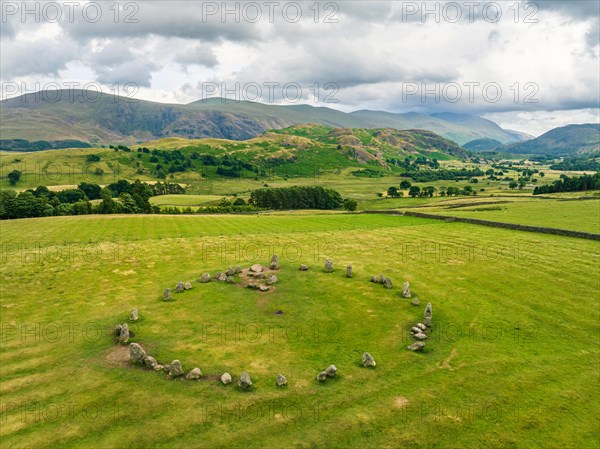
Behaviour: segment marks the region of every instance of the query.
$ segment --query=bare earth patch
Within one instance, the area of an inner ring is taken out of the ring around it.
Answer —
[[[404,408],[409,404],[409,400],[405,397],[401,396],[394,399],[394,406],[397,408]]]
[[[442,362],[443,363],[437,366],[441,369],[455,370],[454,369],[450,364],[452,360],[457,354],[456,348],[452,348],[450,356]]]
[[[118,345],[112,347],[106,352],[104,357],[107,362],[112,365],[124,366],[128,366],[130,361],[129,354],[129,346]]]
[[[237,283],[238,287],[243,288],[247,288],[250,283],[261,284],[266,285],[265,279],[262,279],[258,277],[251,276],[251,274],[255,274],[249,268],[245,268],[238,275],[240,281]],[[276,275],[281,270],[273,270],[269,267],[263,265],[263,269],[262,273],[255,273],[259,275],[261,274],[265,276],[272,273]],[[269,290],[265,292],[260,292],[259,290],[255,290],[261,293],[266,294],[273,292],[277,288],[273,285],[269,285]]]

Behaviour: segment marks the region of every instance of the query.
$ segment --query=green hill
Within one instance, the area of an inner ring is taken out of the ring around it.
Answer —
[[[570,125],[553,129],[539,137],[528,141],[508,145],[503,148],[503,151],[515,154],[529,154],[555,156],[566,156],[578,154],[586,154],[595,152],[600,150],[600,124],[583,124],[581,125]]]
[[[494,139],[484,138],[482,139],[478,139],[465,143],[462,147],[468,150],[477,152],[490,151],[494,151],[504,146],[500,141]]]
[[[255,137],[270,129],[279,129],[303,123],[316,123],[334,128],[392,128],[400,130],[419,129],[430,131],[461,144],[480,138],[492,138],[504,143],[519,142],[520,138],[489,121],[476,116],[449,114],[428,115],[413,113],[398,114],[378,111],[361,111],[346,113],[330,108],[305,105],[269,105],[251,102],[241,102],[216,98],[193,102],[186,105],[158,103],[78,90],[71,91],[63,90],[51,96],[32,93],[0,102],[1,140],[21,139],[32,141],[48,141],[77,140],[97,145],[115,143],[134,144],[140,142],[168,137],[197,138],[209,137],[242,140]]]

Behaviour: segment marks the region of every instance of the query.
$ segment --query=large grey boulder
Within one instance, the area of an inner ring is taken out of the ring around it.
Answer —
[[[392,280],[388,277],[387,276],[384,280],[383,284],[385,288],[390,289],[393,287]]]
[[[234,284],[235,282],[235,280],[233,276],[227,276],[226,281],[229,284]]]
[[[367,352],[364,352],[362,356],[362,365],[365,367],[375,367],[376,365],[376,363],[373,357]]]
[[[165,289],[163,299],[165,300],[163,301],[168,301],[172,299],[172,295],[171,290],[172,289],[169,288]]]
[[[322,371],[318,373],[316,379],[321,382],[325,381],[327,378],[327,373],[324,371]]]
[[[119,343],[127,343],[130,337],[130,334],[128,324],[124,323],[126,324],[121,325],[119,336]]]
[[[352,278],[352,265],[347,265],[346,268],[346,277],[348,278]]]
[[[266,281],[267,285],[271,285],[275,284],[278,280],[277,276],[276,276],[273,274],[269,274],[266,279]]]
[[[139,318],[139,316],[137,308],[133,308],[130,314],[130,318],[129,316],[130,321],[137,321]]]
[[[202,375],[200,368],[196,367],[190,371],[185,375],[185,379],[188,380],[195,380],[199,379]]]
[[[415,351],[421,351],[424,349],[425,345],[425,343],[421,341],[417,341],[406,347],[410,350]]]
[[[333,272],[333,264],[331,260],[329,259],[327,259],[325,263],[324,270],[324,272],[329,273]]]
[[[411,304],[415,306],[419,306],[420,304],[420,303],[419,299],[415,297],[411,302]]]
[[[427,335],[421,332],[414,334],[413,337],[414,338],[417,340],[418,340],[422,341],[427,339]]]
[[[130,360],[133,363],[142,363],[144,360],[146,356],[146,352],[144,350],[139,344],[135,343],[131,343],[129,348],[129,352]]]
[[[185,282],[184,284],[184,288],[185,290],[189,290],[192,289],[192,284],[189,282]]]
[[[169,370],[168,372],[169,376],[174,377],[178,377],[183,375],[184,374],[179,360],[173,360],[169,366]]]
[[[327,377],[335,377],[337,373],[337,369],[335,365],[334,366],[333,364],[328,367],[327,367],[325,371],[327,375]]]
[[[243,372],[238,382],[238,386],[243,389],[246,390],[250,389],[253,385],[250,377],[248,373],[247,372]]]
[[[175,289],[175,293],[180,293],[184,291],[185,290],[184,283],[182,282],[178,282],[176,285]]]
[[[225,385],[227,385],[231,383],[232,381],[232,376],[228,373],[226,372],[222,374],[221,378],[221,382]]]
[[[143,360],[143,363],[144,365],[153,369],[158,365],[158,363],[154,357],[150,356],[146,356]]]
[[[287,381],[286,377],[282,374],[278,374],[276,381],[276,385],[280,387],[286,386],[287,385]]]
[[[423,323],[426,327],[430,328],[432,323],[432,317],[430,316],[424,318]]]
[[[403,283],[402,292],[402,296],[405,298],[409,298],[411,297],[410,286],[408,281],[407,281]]]
[[[200,278],[200,282],[203,283],[207,283],[211,281],[211,275],[208,273],[204,273]]]

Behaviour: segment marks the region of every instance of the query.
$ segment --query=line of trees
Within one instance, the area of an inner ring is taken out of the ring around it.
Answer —
[[[249,201],[250,204],[260,208],[280,210],[293,209],[309,209],[330,210],[337,209],[343,206],[344,202],[338,191],[317,186],[292,186],[294,187],[259,189],[252,192]]]
[[[535,187],[533,195],[561,192],[581,191],[592,190],[600,190],[600,172],[593,175],[585,175],[577,177],[569,177],[565,175],[561,175],[559,180],[555,181],[551,184]]]
[[[417,182],[431,182],[441,180],[457,180],[473,178],[480,176],[484,176],[485,173],[478,168],[473,169],[445,170],[446,169],[431,171],[433,170],[428,170],[405,172],[401,176],[410,178]]]

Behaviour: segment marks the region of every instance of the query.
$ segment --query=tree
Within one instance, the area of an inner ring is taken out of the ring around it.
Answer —
[[[90,183],[82,182],[82,183],[78,185],[78,189],[84,192],[88,199],[91,200],[96,199],[100,199],[101,197],[101,189],[100,185]]]
[[[353,199],[345,199],[344,202],[344,209],[348,211],[356,211],[357,207],[357,201]]]
[[[409,189],[410,189],[411,185],[412,185],[409,181],[405,180],[403,180],[400,184],[400,188],[404,190]]]
[[[409,190],[409,195],[414,198],[415,197],[419,195],[421,190],[420,187],[416,186],[411,186]]]
[[[247,204],[243,198],[237,198],[233,203],[234,206],[243,206]]]
[[[514,190],[518,185],[517,181],[511,180],[508,185],[511,190]]]
[[[398,197],[398,188],[394,186],[392,186],[388,188],[387,192],[387,196],[390,197]]]
[[[14,185],[20,180],[22,176],[22,172],[18,170],[13,170],[8,175],[9,184]]]

